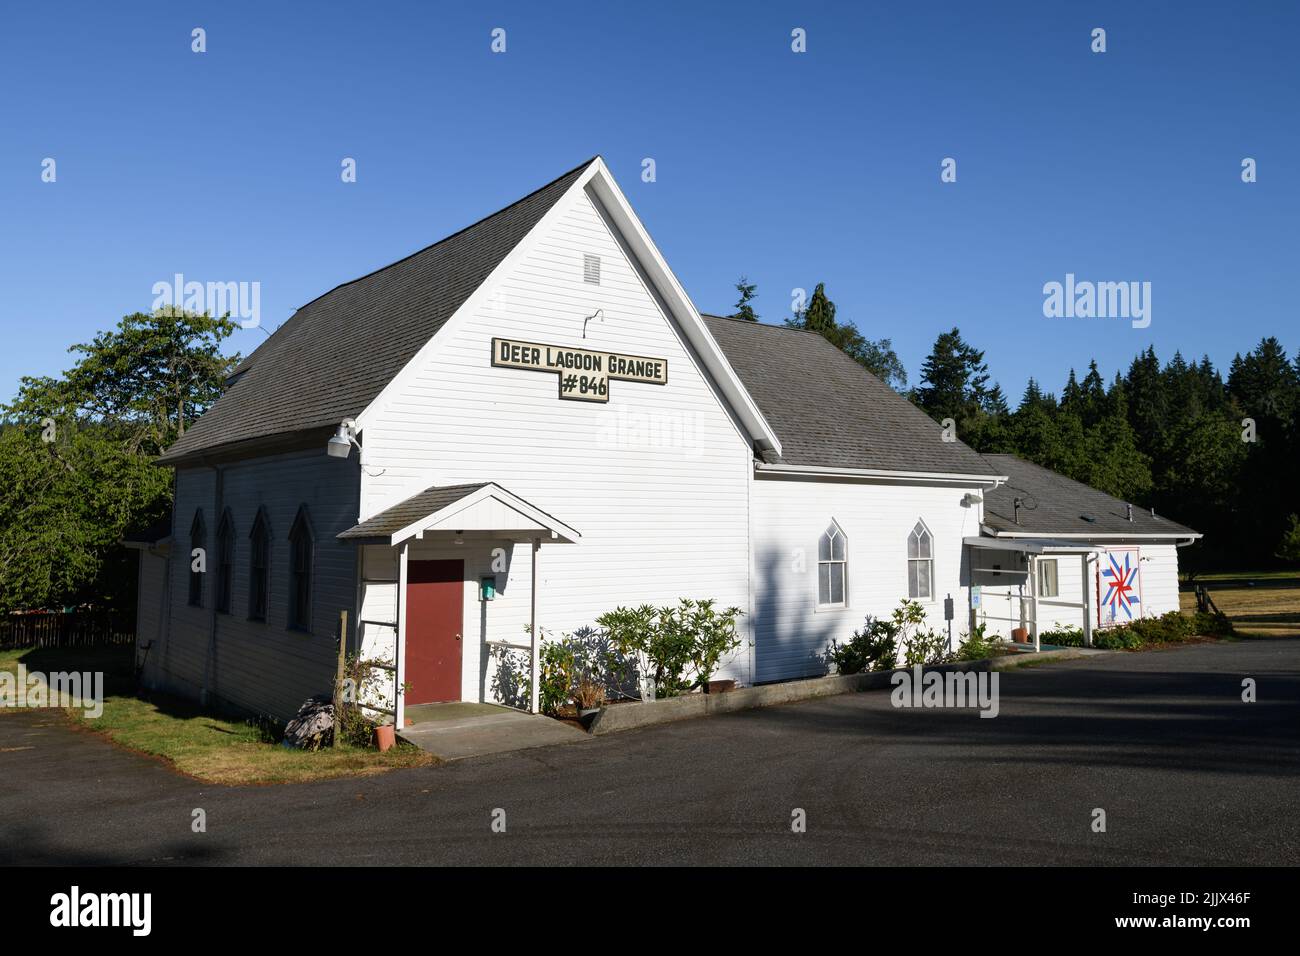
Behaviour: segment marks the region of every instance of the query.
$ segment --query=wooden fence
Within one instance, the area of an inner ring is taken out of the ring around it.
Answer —
[[[71,612],[38,612],[11,614],[0,618],[0,649],[24,648],[104,646],[130,644],[135,641],[135,624],[133,616],[102,611],[79,610]]]

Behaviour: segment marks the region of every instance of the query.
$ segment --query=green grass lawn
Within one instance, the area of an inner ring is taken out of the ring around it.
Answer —
[[[370,775],[392,769],[433,764],[438,759],[417,747],[401,744],[384,754],[376,750],[341,746],[316,752],[294,750],[264,741],[258,729],[245,721],[218,716],[202,710],[191,702],[161,695],[135,696],[131,646],[115,648],[0,650],[0,669],[16,673],[20,661],[30,671],[103,671],[105,675],[105,699],[102,717],[91,719],[78,710],[64,711],[74,724],[104,736],[121,746],[162,759],[181,772],[209,782],[233,785],[288,783],[348,776]]]

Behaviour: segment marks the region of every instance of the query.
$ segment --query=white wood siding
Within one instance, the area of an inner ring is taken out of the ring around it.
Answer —
[[[748,605],[748,491],[753,460],[749,444],[698,368],[686,343],[588,195],[579,193],[552,228],[531,236],[523,254],[478,306],[458,315],[438,334],[432,355],[407,375],[385,405],[368,411],[364,438],[366,471],[362,479],[362,519],[430,486],[492,480],[576,529],[583,537],[575,544],[542,544],[538,620],[550,634],[578,630],[617,605],[674,603],[679,597],[714,597],[723,605]],[[608,405],[559,400],[555,374],[491,366],[492,336],[667,358],[667,385],[611,381]],[[528,545],[515,548],[500,598],[484,608],[476,598],[474,587],[492,543],[484,540],[467,560],[466,625],[478,624],[479,641],[466,649],[465,698],[480,699],[486,682],[484,639],[523,641],[528,604]],[[600,286],[583,282],[584,253],[601,256]],[[748,654],[741,652],[728,673],[746,681]],[[583,339],[583,319],[601,309],[604,320],[591,320]]]
[[[847,641],[868,615],[888,616],[908,594],[907,538],[918,519],[923,520],[933,536],[934,571],[933,600],[923,601],[932,628],[946,632],[942,600],[950,593],[954,600],[953,644],[966,629],[967,593],[964,586],[962,537],[978,533],[980,515],[977,506],[963,507],[961,499],[977,487],[943,487],[763,478],[753,482],[753,617],[756,681],[768,681],[826,673],[825,653],[832,640]],[[817,610],[818,542],[833,519],[847,536],[847,608]]]
[[[1142,598],[1145,616],[1158,616],[1180,609],[1178,582],[1178,552],[1174,544],[1143,544],[1141,550]]]
[[[351,618],[356,597],[355,545],[338,541],[335,535],[355,524],[359,482],[355,456],[347,462],[327,457],[323,448],[318,452],[263,457],[223,466],[223,505],[229,509],[235,525],[231,614],[216,614],[216,639],[210,651],[217,572],[217,531],[220,520],[215,494],[214,472],[208,468],[179,468],[177,473],[171,569],[170,626],[158,656],[153,683],[160,689],[197,697],[206,685],[208,701],[286,719],[309,695],[331,692],[336,664],[336,636],[339,610],[348,609]],[[301,504],[307,505],[316,537],[310,633],[288,629],[289,585],[289,531]],[[249,621],[250,532],[259,507],[265,507],[272,533],[267,621]],[[196,508],[202,508],[207,531],[208,572],[204,583],[202,607],[188,606],[189,532]]]

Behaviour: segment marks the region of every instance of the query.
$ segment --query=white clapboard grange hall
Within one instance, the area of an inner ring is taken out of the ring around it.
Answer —
[[[743,645],[718,676],[753,683],[826,673],[826,645],[912,595],[943,628],[945,597],[954,599],[956,632],[965,631],[975,598],[971,568],[1000,564],[988,587],[1024,592],[1030,565],[1049,552],[1096,560],[1109,539],[1078,538],[1071,525],[1018,524],[986,506],[1021,463],[977,454],[816,334],[699,314],[599,157],[459,233],[331,291],[301,308],[234,371],[221,398],[160,460],[175,469],[175,509],[169,540],[142,544],[138,652],[146,685],[280,718],[333,686],[340,612],[348,611],[347,646],[392,664],[399,722],[408,703],[498,699],[500,654],[536,655],[531,639],[578,631],[615,606],[705,598],[743,609]],[[1191,532],[1163,521],[1143,570],[1146,601],[1176,605],[1172,541]],[[1051,495],[1044,485],[1034,516],[1046,518]],[[193,570],[198,548],[206,557],[205,571]]]

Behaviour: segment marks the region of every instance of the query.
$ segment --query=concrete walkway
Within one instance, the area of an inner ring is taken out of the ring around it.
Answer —
[[[509,752],[566,743],[574,743],[591,740],[590,735],[570,725],[545,716],[528,714],[511,708],[488,704],[449,702],[436,704],[413,705],[406,708],[406,715],[410,725],[398,732],[398,737],[448,761],[468,757]]]

